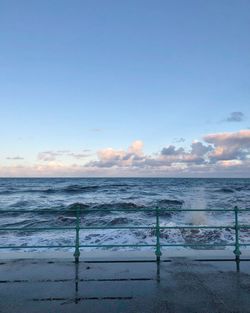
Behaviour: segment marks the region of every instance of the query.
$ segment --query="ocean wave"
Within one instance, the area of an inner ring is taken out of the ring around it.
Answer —
[[[157,205],[162,208],[169,208],[174,206],[181,207],[184,203],[184,201],[183,200],[169,199],[162,199],[157,201]]]
[[[250,186],[248,185],[244,185],[246,186],[238,186],[234,188],[236,191],[249,191],[250,190]]]
[[[10,204],[9,207],[13,207],[20,208],[30,206],[31,202],[32,201],[24,200],[20,200],[18,201],[17,201],[13,203]]]
[[[80,202],[76,202],[72,204],[71,204],[64,209],[66,210],[70,210],[68,211],[73,210],[71,211],[79,209],[82,210],[88,209],[91,207],[87,204],[85,204]]]
[[[91,186],[71,185],[68,185],[70,186],[59,188],[50,188],[43,190],[44,189],[30,190],[32,191],[27,190],[27,192],[39,192],[48,194],[55,193],[81,193],[86,192],[95,191],[100,187],[95,185]]]
[[[229,188],[224,187],[216,190],[217,192],[228,193],[233,193],[236,191],[234,189],[230,188]]]
[[[100,218],[100,216],[107,215],[111,214],[111,211],[116,212],[116,210],[121,211],[127,214],[126,210],[127,211],[132,209],[136,211],[145,208],[145,206],[136,204],[132,202],[122,202],[104,203],[98,204],[100,203],[86,203],[76,202],[74,203],[69,205],[61,209],[61,213],[64,215],[71,215],[75,216],[78,208],[81,212],[81,216],[83,216],[86,214]]]
[[[59,215],[57,218],[57,222],[60,222],[58,223],[65,226],[74,225],[76,224],[76,218],[75,216],[71,216]]]
[[[70,193],[74,194],[88,192],[94,192],[100,190],[105,191],[107,190],[119,188],[119,191],[126,191],[128,187],[133,187],[137,185],[123,184],[114,184],[92,185],[85,185],[73,184],[63,187],[50,187],[46,188],[46,187],[42,188],[30,186],[32,187],[28,188],[30,187],[11,188],[0,190],[0,195],[6,195],[14,193],[42,193],[47,194],[66,193],[64,194]],[[125,189],[120,189],[120,188],[124,188]]]
[[[0,195],[8,195],[16,192],[17,190],[17,189],[13,187],[7,187],[9,188],[4,187],[6,188],[1,188],[0,191]]]
[[[187,230],[184,229],[180,231],[186,244],[196,244],[194,245],[204,244],[208,245],[211,244],[215,244],[224,245],[234,240],[233,239],[233,238],[231,230],[229,230],[229,235],[224,234],[228,231],[226,230],[216,230],[218,229],[212,230],[197,229]],[[197,248],[199,249],[203,248],[201,246],[197,246],[197,247],[193,246],[193,249]],[[204,249],[208,249],[208,247],[204,247]],[[223,246],[220,248],[224,248]]]
[[[95,191],[99,189],[101,187],[97,185],[88,186],[76,185],[71,185],[61,189],[62,192],[69,193],[73,193]]]
[[[123,191],[127,190],[123,187],[133,187],[133,185],[125,184],[110,184],[92,185],[86,186],[78,185],[74,184],[76,185],[70,185],[61,189],[62,190],[57,190],[59,191],[67,193],[90,192],[94,192],[98,190],[103,190],[101,191],[117,188],[124,188]]]
[[[157,201],[156,201],[155,205],[151,206],[154,208],[158,208],[160,209],[159,213],[158,213],[160,217],[167,217],[169,218],[176,214],[177,212],[174,211],[174,209],[180,209],[184,203],[185,202],[181,200],[171,199],[162,199]],[[155,216],[156,214],[155,210],[151,211],[145,213],[149,216]],[[164,209],[173,209],[173,211],[164,211]]]
[[[114,217],[116,218],[112,218],[108,224],[108,225],[112,226],[119,225],[129,225],[129,224],[131,220],[125,217]]]
[[[119,210],[123,210],[125,211],[129,209],[137,209],[144,208],[144,206],[135,204],[136,203],[130,202],[122,202],[104,203],[100,203],[102,204],[96,203],[85,203],[77,202],[72,204],[71,204],[63,209],[62,211],[66,211],[64,212],[66,213],[71,211],[74,212],[78,209],[80,209],[83,213],[85,209],[86,210],[91,213],[91,209],[93,209],[92,213],[97,212],[105,212],[109,213],[111,211]]]
[[[137,204],[133,202],[114,202],[110,203],[105,203],[93,205],[92,209],[98,209],[108,211],[122,210],[126,211],[127,210],[132,209],[139,210],[145,208],[145,206],[143,205]]]

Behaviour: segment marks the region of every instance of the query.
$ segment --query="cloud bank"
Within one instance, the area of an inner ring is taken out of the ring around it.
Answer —
[[[209,134],[203,137],[201,141],[194,141],[188,149],[171,145],[162,148],[160,152],[152,155],[147,155],[143,153],[143,142],[139,141],[135,141],[127,150],[116,150],[112,148],[103,149],[98,152],[98,160],[89,162],[84,166],[87,168],[93,168],[97,171],[101,169],[112,169],[112,171],[134,173],[139,175],[172,176],[228,176],[232,175],[250,177],[250,130],[242,130],[242,131],[231,133],[225,133]]]
[[[37,163],[30,166],[24,166],[20,165],[12,166],[0,166],[0,175],[3,176],[106,176],[131,176],[198,177],[250,177],[250,130],[243,130],[236,132],[232,132],[209,134],[205,136],[199,141],[193,141],[189,147],[171,145],[167,145],[157,152],[152,154],[145,154],[143,150],[144,144],[140,139],[135,141],[126,149],[121,149],[107,148],[97,151],[95,160],[87,161],[85,158],[90,155],[85,151],[82,153],[76,153],[68,151],[47,151],[39,153],[37,157]],[[59,160],[61,156],[73,157],[76,162],[66,164]]]

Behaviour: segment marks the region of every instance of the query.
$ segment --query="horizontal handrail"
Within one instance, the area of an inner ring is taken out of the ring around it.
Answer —
[[[66,209],[46,209],[24,210],[16,209],[6,210],[0,210],[0,214],[7,213],[33,213],[31,214],[38,213],[68,213],[83,212],[107,212],[105,213],[114,212],[130,212],[128,211],[135,212],[155,212],[156,210],[160,212],[233,212],[236,210],[234,209],[215,209],[217,208],[209,209],[190,209],[162,208],[142,208],[138,207],[140,208],[127,208],[122,209],[118,208],[104,208],[106,209],[94,208],[88,209],[82,208],[76,209],[78,208]],[[247,208],[243,209],[238,209],[238,212],[246,212],[250,211],[250,208]]]
[[[113,229],[117,230],[118,229],[156,229],[156,226],[90,226],[82,227],[82,226],[78,229],[85,230],[92,230]],[[27,231],[56,230],[75,230],[75,227],[70,227],[64,226],[66,227],[45,227],[25,228],[27,227],[19,228],[14,228],[8,227],[4,228],[0,228],[0,231],[21,231],[25,232]],[[224,228],[234,229],[234,226],[230,225],[226,225],[222,226],[159,226],[159,229],[226,229]],[[242,228],[246,229],[250,228],[250,226],[239,226],[239,228]]]
[[[208,244],[199,243],[195,244],[161,244],[161,246],[170,247],[215,247],[213,246],[219,247],[234,246],[234,244],[227,243],[223,244]],[[76,246],[74,245],[62,245],[42,246],[35,246],[37,245],[31,246],[24,246],[26,245],[18,246],[13,246],[15,245],[8,247],[7,249],[12,248],[10,249],[15,249],[44,248],[73,248]],[[102,244],[101,247],[111,248],[118,247],[155,247],[155,244]],[[86,248],[96,247],[96,248],[101,246],[97,244],[88,244],[84,245],[79,245],[79,247]],[[0,249],[6,249],[6,247],[4,246],[0,246]]]

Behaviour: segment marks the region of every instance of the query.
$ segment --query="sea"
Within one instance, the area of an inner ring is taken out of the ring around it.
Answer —
[[[36,247],[26,248],[30,246],[69,246],[75,244],[75,230],[42,230],[43,227],[74,227],[76,222],[74,210],[78,205],[82,211],[80,220],[81,226],[93,227],[100,226],[107,227],[144,226],[153,227],[148,229],[89,229],[80,231],[80,245],[154,245],[156,241],[156,232],[154,228],[156,220],[155,213],[144,209],[171,209],[171,211],[160,211],[160,226],[226,226],[222,229],[162,229],[160,233],[161,244],[208,244],[213,243],[221,245],[235,243],[235,230],[229,227],[234,225],[234,212],[228,211],[236,206],[243,210],[250,208],[250,179],[180,178],[0,178],[0,246],[19,246],[24,251],[39,251]],[[250,225],[250,211],[245,211],[239,213],[239,222],[243,225]],[[240,242],[245,243],[250,243],[250,229],[241,229],[240,234]],[[210,209],[225,209],[225,212],[217,211],[206,211]],[[54,248],[54,250],[74,250],[70,248]],[[5,228],[18,228],[18,231],[10,231]],[[25,228],[40,228],[31,232]],[[132,248],[138,250],[146,248],[139,246]],[[112,250],[121,249],[133,249],[113,247]],[[196,249],[193,245],[187,249]],[[96,247],[87,247],[89,251]],[[28,210],[28,212],[20,212],[20,210]],[[188,209],[195,210],[188,213]],[[228,249],[223,245],[221,249]],[[195,211],[201,209],[205,211]],[[100,213],[97,209],[101,209]]]

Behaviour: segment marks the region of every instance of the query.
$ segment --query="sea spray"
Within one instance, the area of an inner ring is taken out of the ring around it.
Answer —
[[[224,235],[222,230],[214,229],[183,229],[181,233],[184,239],[187,244],[206,244],[206,245],[211,243],[224,244],[225,240]],[[199,190],[196,195],[196,198],[189,202],[188,202],[189,208],[193,210],[186,215],[186,222],[193,225],[198,226],[208,226],[210,223],[215,224],[215,222],[210,220],[208,213],[206,212],[207,204],[205,197],[205,193],[204,190]],[[193,249],[204,249],[209,247],[204,247],[197,245],[199,246],[193,246]],[[204,211],[199,211],[203,209]]]
[[[207,216],[205,211],[198,211],[201,210],[206,210],[207,203],[206,202],[204,191],[205,190],[200,190],[197,194],[195,199],[191,199],[193,200],[189,202],[186,204],[190,206],[188,207],[193,210],[198,210],[189,212],[187,218],[187,222],[192,224],[195,225],[207,225],[208,223],[208,216]]]

